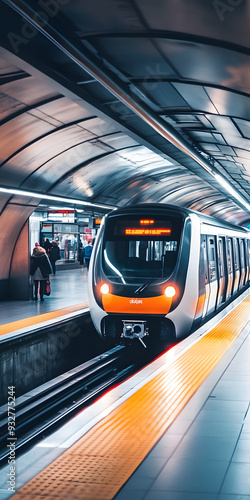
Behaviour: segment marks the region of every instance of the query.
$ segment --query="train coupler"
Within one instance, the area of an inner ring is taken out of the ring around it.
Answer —
[[[140,321],[123,320],[123,328],[122,337],[128,339],[138,339],[146,349],[146,344],[144,343],[142,339],[143,337],[148,335],[148,329],[146,326],[147,321],[138,320]]]

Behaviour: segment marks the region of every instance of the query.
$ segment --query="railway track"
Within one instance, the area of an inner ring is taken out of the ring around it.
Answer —
[[[136,358],[128,356],[126,349],[122,346],[118,346],[88,361],[28,393],[16,399],[15,404],[15,449],[22,452],[29,446],[49,433],[82,408],[100,396],[103,392],[132,374],[140,367],[141,361],[137,364]],[[0,407],[0,466],[4,465],[9,454],[8,444],[10,437],[8,423],[9,413],[7,405]]]

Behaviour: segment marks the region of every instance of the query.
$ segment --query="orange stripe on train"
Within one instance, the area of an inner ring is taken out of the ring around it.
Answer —
[[[196,310],[195,317],[196,318],[202,315],[204,305],[205,301],[205,294],[204,294],[199,297]]]
[[[164,315],[168,313],[173,299],[167,297],[163,295],[155,297],[143,298],[121,297],[109,293],[102,296],[103,307],[106,312],[113,313],[153,314],[164,314]]]

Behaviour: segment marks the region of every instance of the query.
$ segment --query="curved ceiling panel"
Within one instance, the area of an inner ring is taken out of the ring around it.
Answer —
[[[247,2],[209,2],[177,0],[93,0],[88,3],[75,0],[60,2],[41,2],[37,0],[2,0],[0,26],[0,118],[1,122],[0,185],[78,199],[84,201],[115,206],[145,201],[176,203],[238,223],[246,222],[250,216],[250,107],[249,10]]]
[[[20,115],[14,119],[6,123],[1,126],[1,140],[3,141],[4,147],[1,151],[1,157],[2,165],[11,157],[16,154],[16,152],[25,148],[27,144],[32,143],[36,141],[38,136],[41,136],[49,133],[56,128],[50,124],[35,117],[28,113],[23,113],[25,114]],[[15,137],[15,141],[13,141],[13,137]]]
[[[154,30],[158,30],[171,31],[212,38],[214,39],[237,44],[249,44],[248,28],[249,12],[248,3],[241,0],[229,2],[214,1],[212,2],[200,2],[200,0],[190,0],[187,5],[186,0],[156,0],[154,4],[147,0],[137,0],[136,3],[140,9],[147,26]]]

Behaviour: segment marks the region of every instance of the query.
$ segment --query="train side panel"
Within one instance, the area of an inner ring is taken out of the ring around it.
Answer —
[[[108,314],[98,305],[94,294],[95,282],[96,267],[97,267],[100,260],[100,255],[102,243],[103,234],[104,230],[104,220],[103,220],[98,232],[92,253],[89,267],[88,280],[88,293],[89,307],[92,321],[98,333],[101,335],[101,322],[103,317]]]
[[[177,339],[185,335],[192,327],[197,307],[199,295],[199,272],[200,250],[200,222],[198,217],[194,214],[190,215],[191,223],[191,233],[190,250],[189,261],[185,284],[184,292],[181,300],[176,309],[168,314],[166,317],[173,322]]]

